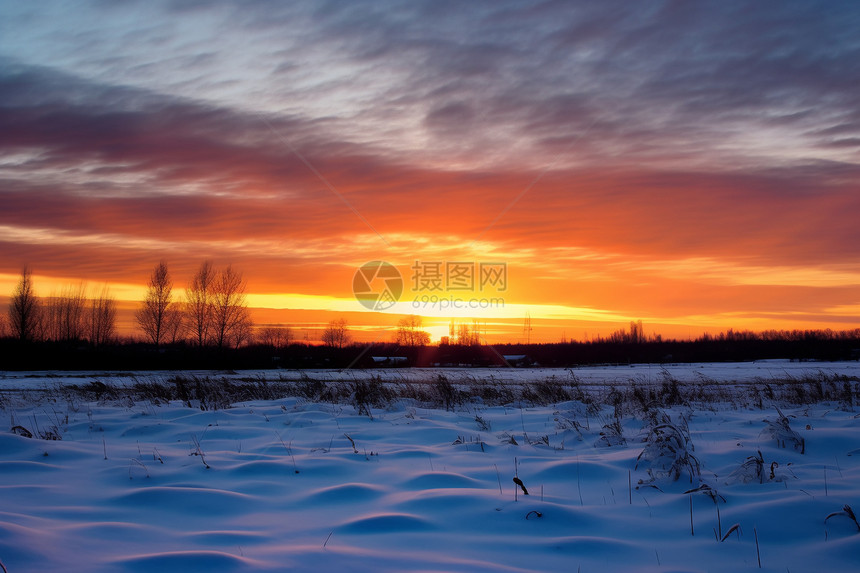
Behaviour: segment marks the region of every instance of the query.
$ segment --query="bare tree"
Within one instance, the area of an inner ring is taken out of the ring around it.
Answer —
[[[86,300],[86,286],[81,283],[76,286],[69,285],[64,287],[61,291],[50,296],[44,306],[44,316],[46,336],[49,340],[68,342],[79,341],[84,339],[86,331],[85,314]]]
[[[458,344],[467,346],[472,344],[472,334],[467,324],[463,323],[457,325],[457,340]]]
[[[12,336],[22,341],[32,341],[39,338],[41,330],[41,304],[34,291],[32,283],[32,276],[29,267],[25,267],[22,271],[21,276],[12,295],[9,310],[9,320]]]
[[[147,338],[157,347],[164,341],[170,314],[174,307],[172,292],[172,281],[165,261],[161,261],[154,269],[151,275],[146,295],[141,307],[136,313],[137,321]]]
[[[44,340],[60,340],[61,336],[60,317],[62,313],[57,300],[58,296],[55,292],[43,302],[41,311],[44,335]]]
[[[165,316],[164,335],[163,339],[167,342],[174,344],[184,339],[187,325],[186,320],[186,316],[178,302],[171,306]]]
[[[0,339],[5,338],[9,335],[8,331],[7,320],[6,316],[0,313]]]
[[[645,336],[642,320],[636,321],[630,321],[630,341],[634,343],[645,343],[647,340],[646,334]]]
[[[246,284],[243,280],[241,273],[233,270],[230,264],[218,274],[213,284],[212,294],[212,329],[214,342],[220,348],[230,345],[238,346],[249,337],[252,324],[246,302],[245,295]]]
[[[402,346],[424,346],[430,343],[430,334],[422,329],[422,318],[417,315],[410,315],[400,319],[398,322],[396,337],[396,342]]]
[[[257,335],[259,343],[277,349],[281,349],[290,345],[294,339],[291,327],[267,327],[260,330]]]
[[[91,299],[89,317],[87,323],[90,343],[95,347],[99,347],[108,344],[114,340],[116,333],[117,304],[115,299],[110,293],[109,289],[106,284],[100,292]]]
[[[212,328],[213,312],[214,283],[216,278],[216,273],[210,261],[204,261],[193,278],[191,283],[186,289],[186,298],[185,309],[188,326],[193,343],[201,347],[209,343]]]
[[[644,332],[644,327],[642,321],[638,320],[639,321],[631,321],[629,331],[622,329],[615,331],[609,335],[608,339],[610,342],[621,343],[632,343],[637,344],[647,342],[647,337]]]
[[[466,323],[459,323],[453,318],[449,325],[449,343],[464,346],[473,346],[481,344],[480,326],[477,320],[473,319],[473,323],[471,328]]]
[[[348,344],[351,338],[347,328],[347,320],[340,318],[329,322],[322,335],[322,342],[327,346],[335,348],[342,348]]]
[[[234,348],[238,348],[244,344],[250,344],[253,342],[254,334],[254,325],[248,312],[244,312],[232,330],[229,337],[229,344]]]

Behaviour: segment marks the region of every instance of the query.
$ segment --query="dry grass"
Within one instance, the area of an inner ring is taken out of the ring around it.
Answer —
[[[825,523],[831,518],[837,516],[843,516],[847,517],[852,520],[857,527],[858,531],[860,531],[860,525],[854,512],[850,506],[846,504],[841,511],[834,512],[828,515],[825,519]]]
[[[650,427],[645,446],[637,458],[635,469],[643,468],[648,475],[649,479],[643,483],[649,483],[666,477],[676,482],[684,472],[688,473],[692,484],[693,478],[701,475],[699,460],[692,453],[693,447],[685,421],[682,417],[679,423],[673,423],[668,415],[661,412],[656,418],[656,423]]]
[[[657,382],[635,379],[624,381],[583,383],[574,376],[548,378],[531,382],[505,382],[491,377],[472,377],[452,381],[443,370],[424,381],[384,380],[377,376],[356,371],[353,380],[321,380],[302,372],[299,378],[288,379],[274,371],[268,374],[238,379],[235,375],[198,375],[179,373],[159,379],[133,379],[130,384],[123,385],[105,381],[106,376],[93,376],[93,381],[80,385],[55,385],[34,389],[3,392],[4,405],[19,399],[36,404],[62,400],[70,404],[78,401],[127,404],[144,401],[156,405],[179,400],[188,407],[204,410],[226,409],[239,402],[297,397],[317,402],[353,405],[360,413],[369,415],[371,408],[385,407],[393,402],[405,400],[422,407],[440,407],[452,411],[475,402],[487,405],[543,405],[575,401],[595,411],[604,406],[614,407],[617,417],[631,415],[648,419],[662,408],[682,406],[708,409],[789,407],[829,401],[841,409],[853,409],[858,402],[857,395],[860,385],[856,378],[819,372],[800,378],[759,380],[749,383],[722,383],[711,380],[679,381],[664,370]],[[781,415],[768,426],[772,437],[789,447],[803,449],[803,444],[787,425],[788,420]],[[620,435],[610,421],[604,428],[610,441]]]
[[[775,440],[778,446],[782,448],[789,446],[798,451],[802,454],[805,453],[805,439],[799,434],[791,429],[789,421],[779,408],[776,408],[778,415],[777,420],[765,420],[767,425],[760,434],[762,438]]]

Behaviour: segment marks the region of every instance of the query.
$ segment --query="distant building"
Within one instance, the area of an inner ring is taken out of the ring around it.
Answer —
[[[515,367],[530,366],[534,364],[534,362],[528,355],[524,354],[514,354],[510,355],[503,355],[505,362],[511,366]]]
[[[375,366],[406,366],[408,362],[408,358],[405,356],[371,356],[372,360]]]

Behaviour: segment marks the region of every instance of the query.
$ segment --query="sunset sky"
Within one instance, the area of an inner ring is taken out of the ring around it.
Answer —
[[[681,338],[728,329],[857,328],[860,317],[860,4],[849,2],[308,2],[98,1],[86,2],[1,2],[0,12],[0,306],[6,303],[23,265],[31,265],[37,294],[46,297],[66,284],[84,281],[93,289],[107,283],[128,309],[141,297],[151,269],[166,259],[177,287],[183,288],[204,258],[243,271],[256,323],[294,325],[298,337],[318,338],[318,325],[345,316],[358,340],[388,340],[400,314],[420,313],[437,340],[454,314],[462,322],[479,321],[488,342],[524,341],[524,317],[531,316],[531,342],[592,338],[641,319],[647,331]],[[504,263],[506,287],[465,290],[415,288],[415,263]],[[375,259],[392,263],[404,277],[400,302],[380,313],[365,309],[353,295],[353,277],[360,266]],[[447,310],[412,304],[431,298],[502,298],[505,307]]]

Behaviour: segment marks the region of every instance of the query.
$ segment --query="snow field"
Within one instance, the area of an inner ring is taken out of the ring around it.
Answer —
[[[690,452],[699,462],[702,474],[651,480],[640,457],[655,412],[621,415],[623,445],[599,446],[602,426],[616,420],[613,407],[570,402],[538,407],[462,405],[453,410],[422,408],[405,399],[361,416],[353,406],[288,399],[240,403],[227,410],[201,411],[176,402],[167,404],[5,400],[2,412],[13,424],[43,431],[55,424],[63,440],[46,440],[0,432],[0,560],[9,571],[336,571],[727,571],[756,570],[775,571],[853,570],[860,557],[859,527],[845,514],[824,518],[848,504],[860,510],[860,431],[856,413],[831,403],[781,409],[804,442],[804,454],[767,436],[765,419],[778,420],[777,410],[679,406],[663,410],[675,425],[689,427]],[[739,467],[761,452],[762,476],[744,482]],[[717,491],[717,502],[704,492],[685,493],[704,482]],[[530,492],[527,497],[512,480],[516,475]],[[740,526],[721,543],[714,537]]]

